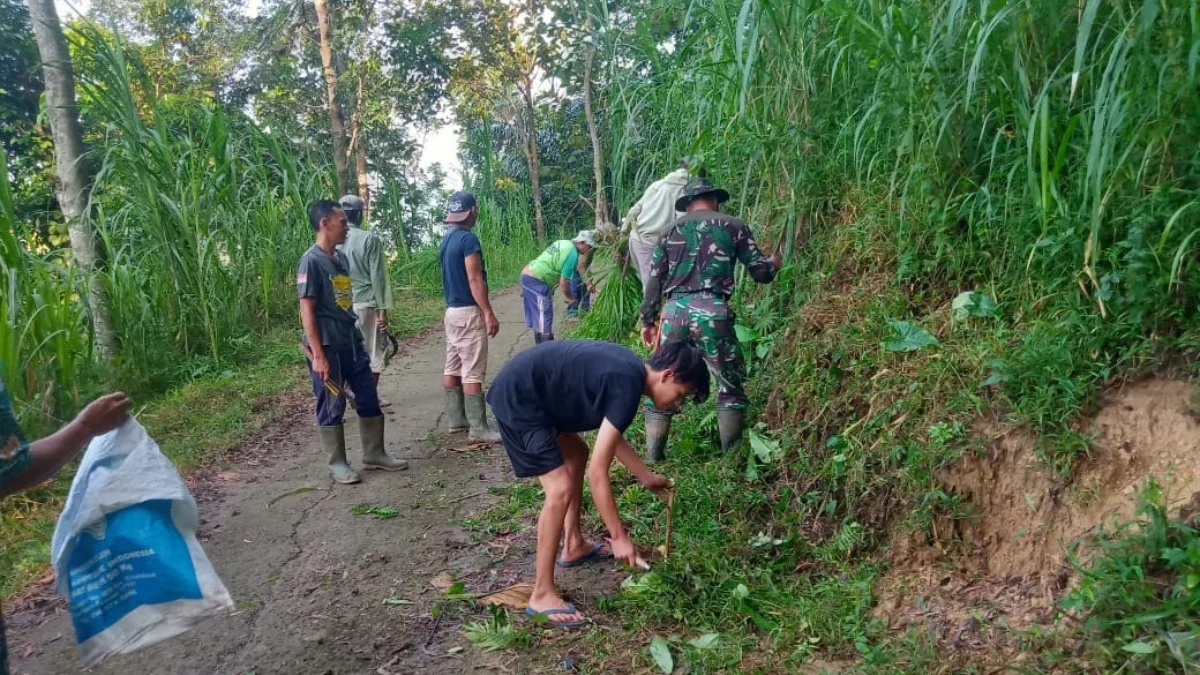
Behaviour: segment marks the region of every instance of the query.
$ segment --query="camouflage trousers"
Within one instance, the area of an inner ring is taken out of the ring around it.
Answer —
[[[669,298],[665,301],[662,312],[660,343],[679,340],[690,340],[702,349],[710,371],[715,377],[717,386],[716,407],[720,409],[745,409],[749,403],[744,391],[746,372],[743,354],[735,332],[735,315],[725,299],[712,293],[694,293]]]

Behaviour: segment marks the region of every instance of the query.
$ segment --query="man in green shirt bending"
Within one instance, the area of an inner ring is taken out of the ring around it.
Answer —
[[[558,286],[569,304],[576,301],[571,292],[570,285],[579,261],[579,256],[588,252],[596,245],[593,230],[583,230],[572,240],[559,240],[552,243],[533,261],[522,270],[521,286],[526,326],[533,330],[537,344],[554,339],[553,332],[553,287]]]

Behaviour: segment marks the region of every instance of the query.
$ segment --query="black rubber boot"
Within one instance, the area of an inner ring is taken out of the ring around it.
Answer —
[[[553,333],[541,333],[535,332],[534,336],[535,338],[535,344],[540,344],[544,342],[553,341],[554,337]]]
[[[463,388],[461,385],[456,387],[445,387],[445,410],[448,422],[448,430],[453,433],[465,431],[470,427],[465,413],[464,404],[464,395]]]
[[[360,475],[347,464],[346,450],[343,426],[333,426],[331,427],[319,427],[319,432],[322,444],[330,457],[329,464],[331,475],[334,481],[341,484],[351,484],[360,482]]]
[[[737,409],[717,409],[717,420],[722,452],[729,452],[737,448],[742,436],[744,423],[745,411]]]
[[[647,451],[646,458],[650,464],[665,461],[665,448],[669,434],[672,415],[653,409],[645,409],[645,432],[647,444]]]

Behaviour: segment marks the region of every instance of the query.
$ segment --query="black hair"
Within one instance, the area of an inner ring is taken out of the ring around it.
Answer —
[[[695,344],[689,341],[671,341],[661,345],[646,359],[646,364],[654,371],[672,370],[676,380],[691,387],[693,399],[696,403],[702,403],[707,400],[710,390],[710,374],[702,352]]]
[[[342,209],[345,213],[349,222],[355,225],[362,225],[363,212],[364,213],[362,209],[348,209],[342,206]]]
[[[313,231],[316,232],[320,230],[320,222],[333,214],[335,209],[341,209],[340,203],[327,199],[322,199],[314,202],[308,207],[308,218]]]

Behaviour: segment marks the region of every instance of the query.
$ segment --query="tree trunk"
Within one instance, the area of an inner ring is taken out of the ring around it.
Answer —
[[[119,345],[110,320],[105,287],[96,269],[99,261],[95,235],[86,213],[89,194],[89,186],[83,163],[84,149],[76,99],[72,61],[53,0],[29,0],[29,10],[43,67],[47,108],[55,153],[57,179],[55,189],[60,208],[68,225],[73,258],[87,281],[87,297],[97,353],[103,360],[110,360],[119,354]]]
[[[604,183],[603,154],[594,114],[591,90],[592,72],[596,50],[589,48],[585,60],[583,87],[585,110],[585,116],[593,151],[593,167],[596,192],[595,210],[596,214],[595,223],[597,228],[609,221],[609,211],[606,187]]]
[[[339,195],[347,194],[351,183],[349,170],[344,120],[337,96],[337,83],[338,77],[333,60],[332,29],[326,0],[313,0],[317,18],[319,37],[319,47],[327,93],[327,107],[331,125],[334,159]]]
[[[544,242],[546,238],[541,201],[540,186],[539,150],[536,135],[536,111],[532,91],[533,85],[531,76],[526,75],[523,79],[522,93],[526,109],[525,115],[527,124],[526,155],[530,173],[535,219],[536,233],[540,241]]]
[[[352,126],[351,135],[353,142],[356,159],[356,170],[359,196],[364,200],[364,222],[369,222],[371,207],[369,177],[366,146],[361,123],[361,110],[364,99],[364,77],[360,69],[357,80],[357,88],[355,106],[355,110],[352,116]]]

